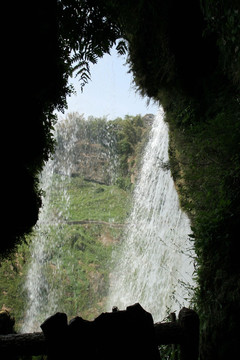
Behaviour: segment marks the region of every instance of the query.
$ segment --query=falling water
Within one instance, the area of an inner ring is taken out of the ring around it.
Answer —
[[[64,228],[62,224],[68,217],[68,205],[69,199],[67,191],[67,185],[72,171],[73,163],[72,161],[74,148],[74,144],[76,140],[76,133],[75,129],[68,125],[69,131],[64,131],[64,123],[60,122],[56,124],[55,137],[60,129],[62,133],[62,142],[58,146],[56,153],[58,156],[50,159],[46,164],[41,175],[40,183],[43,191],[42,206],[37,224],[36,224],[30,250],[31,254],[31,259],[25,283],[25,287],[27,295],[27,309],[25,309],[25,316],[21,332],[28,332],[39,331],[39,325],[50,315],[54,314],[58,308],[58,299],[61,298],[61,275],[59,270],[61,265],[61,250],[64,240]]]
[[[139,178],[135,188],[133,206],[128,221],[128,225],[122,242],[114,255],[114,269],[110,279],[110,288],[108,300],[108,311],[113,306],[117,306],[122,309],[131,304],[138,302],[153,315],[155,321],[160,321],[166,316],[168,311],[178,310],[182,305],[187,306],[190,288],[193,284],[192,278],[193,270],[193,254],[190,248],[189,236],[191,232],[189,219],[179,206],[178,196],[168,166],[168,128],[163,119],[163,112],[161,111],[155,118],[151,131],[149,141],[146,147]]]
[[[160,320],[165,316],[167,309],[174,311],[183,305],[187,305],[188,290],[192,280],[193,266],[188,235],[191,231],[188,217],[180,210],[177,194],[167,165],[168,161],[168,130],[161,112],[156,118],[153,124],[149,142],[145,150],[139,179],[134,192],[134,202],[131,214],[128,220],[124,238],[114,256],[115,269],[112,273],[108,302],[109,309],[114,305],[123,308],[138,301],[145,309],[153,314],[155,320]],[[27,306],[21,332],[28,332],[39,331],[39,325],[50,315],[63,310],[59,306],[60,301],[64,294],[61,275],[64,243],[66,239],[66,229],[62,224],[68,220],[69,214],[69,198],[67,190],[67,185],[70,180],[70,176],[80,166],[77,162],[85,160],[75,150],[75,145],[79,138],[77,123],[69,118],[69,123],[61,122],[56,126],[56,135],[61,131],[61,136],[54,159],[48,160],[41,177],[41,187],[44,193],[43,204],[35,230],[31,245],[31,259],[28,270],[25,287],[27,295]],[[109,155],[104,154],[105,157],[112,156],[111,149]],[[113,141],[108,137],[107,142]]]
[[[82,115],[74,113],[57,123],[55,128],[56,150],[53,157],[47,162],[41,175],[41,187],[43,191],[42,205],[38,221],[34,230],[30,249],[31,257],[25,282],[25,288],[27,300],[24,319],[21,329],[21,333],[39,331],[39,325],[49,316],[58,311],[65,311],[62,299],[67,296],[64,286],[64,275],[67,266],[69,271],[73,271],[72,258],[73,254],[68,243],[68,238],[69,229],[66,225],[70,217],[70,201],[68,190],[71,180],[71,176],[75,174],[89,180],[94,179],[111,183],[114,179],[114,171],[117,165],[116,154],[114,155],[114,144],[116,140],[112,135],[107,122],[103,119],[101,123],[102,134],[95,134],[96,140],[88,127],[92,120],[85,121]],[[97,173],[93,171],[99,163],[103,164],[102,168]],[[89,151],[93,152],[89,157]]]

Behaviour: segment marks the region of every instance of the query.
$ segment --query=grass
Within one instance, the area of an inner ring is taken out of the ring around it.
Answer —
[[[126,191],[114,185],[103,185],[92,182],[86,181],[79,177],[72,177],[70,181],[66,181],[68,203],[59,190],[52,193],[51,206],[55,209],[62,209],[67,206],[69,211],[63,211],[63,215],[68,213],[68,221],[93,220],[97,223],[77,224],[66,224],[64,218],[62,223],[47,230],[47,235],[52,239],[48,244],[48,261],[45,275],[52,287],[58,289],[59,296],[57,300],[59,311],[66,312],[69,318],[79,315],[86,319],[92,319],[103,311],[108,289],[108,280],[110,268],[109,264],[111,257],[112,249],[121,237],[122,228],[112,228],[110,223],[124,223],[128,211],[129,195]],[[22,244],[11,260],[7,260],[1,264],[0,273],[1,278],[0,293],[0,307],[5,306],[10,310],[16,321],[16,330],[18,331],[27,307],[27,300],[24,285],[27,272],[30,254],[28,244]]]
[[[83,176],[88,169],[80,169],[71,178],[55,173],[50,186],[51,192],[46,191],[49,202],[48,213],[49,219],[53,218],[57,221],[46,229],[40,227],[41,235],[48,239],[45,251],[46,257],[44,265],[44,276],[49,285],[57,289],[59,295],[55,300],[58,304],[58,310],[66,313],[70,318],[79,315],[86,319],[91,319],[103,311],[108,289],[108,282],[112,249],[119,241],[130,206],[131,198],[131,186],[130,175],[137,172],[135,164],[136,159],[140,154],[139,142],[142,136],[147,132],[141,118],[126,119],[128,126],[124,126],[125,119],[112,124],[113,137],[128,139],[129,143],[131,133],[139,136],[133,139],[132,150],[125,158],[124,174],[118,169],[119,173],[115,174],[117,179],[116,184],[107,185],[84,180]],[[6,260],[1,264],[0,271],[1,280],[0,291],[0,305],[9,308],[16,321],[16,330],[18,331],[28,308],[27,292],[24,288],[31,255],[29,245],[23,244],[18,249],[12,260]],[[86,141],[94,147],[99,142],[98,135],[95,140],[91,139],[96,123],[80,121],[79,135],[90,136]],[[75,151],[76,157],[81,157],[81,150],[77,141]],[[34,232],[29,237],[29,243],[33,242]],[[124,225],[119,227],[112,227],[113,223]],[[78,222],[83,220],[87,223],[82,224],[69,222]],[[90,127],[88,132],[82,131],[81,125],[84,129]],[[101,173],[102,169],[101,160],[98,165]],[[60,144],[64,143],[64,139],[58,139]],[[122,130],[121,137],[115,134]],[[88,168],[91,173],[91,161]],[[128,162],[131,155],[131,164]]]
[[[56,279],[55,287],[60,281],[63,293],[59,302],[59,307],[71,317],[78,315],[90,320],[104,310],[104,303],[108,290],[109,263],[113,247],[120,237],[122,229],[111,228],[108,224],[114,223],[123,223],[127,215],[129,193],[113,185],[108,186],[86,181],[79,177],[73,177],[67,186],[69,199],[68,221],[94,220],[97,223],[77,224],[63,224],[61,234],[62,239],[55,240],[61,243],[61,252],[57,250],[57,243],[53,250],[49,267],[49,276],[52,280],[54,277],[51,271],[51,264],[58,262],[60,267],[59,271],[60,275]],[[53,201],[56,207],[62,200],[57,197]]]
[[[127,192],[114,185],[107,186],[85,181],[75,176],[71,181],[69,188],[70,203],[69,210],[69,220],[91,220],[121,223],[124,222],[126,215],[126,209],[128,206],[128,196]]]

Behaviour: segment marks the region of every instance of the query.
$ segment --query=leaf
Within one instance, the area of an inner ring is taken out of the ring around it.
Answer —
[[[125,55],[127,51],[127,44],[125,40],[120,40],[116,47],[116,49],[120,55]]]

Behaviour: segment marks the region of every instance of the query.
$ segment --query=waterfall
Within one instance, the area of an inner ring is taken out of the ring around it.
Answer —
[[[57,143],[56,152],[54,158],[50,158],[43,169],[40,180],[41,189],[43,190],[42,203],[38,221],[35,227],[33,236],[31,242],[30,251],[31,257],[25,282],[25,289],[27,297],[27,306],[23,323],[21,329],[22,333],[40,331],[39,325],[49,316],[55,313],[58,309],[58,299],[62,297],[61,275],[60,266],[61,268],[62,247],[64,240],[64,232],[63,221],[66,221],[68,217],[68,205],[69,199],[67,191],[67,186],[73,167],[74,145],[76,141],[76,129],[70,124],[66,127],[65,123],[60,121],[56,124],[55,131],[55,138],[60,130],[61,134],[61,143]]]
[[[75,305],[78,301],[80,284],[78,269],[81,256],[75,259],[71,243],[71,230],[67,224],[71,216],[70,196],[68,191],[71,186],[71,182],[76,175],[89,181],[93,180],[109,183],[113,182],[116,175],[114,174],[117,164],[115,145],[116,140],[111,131],[111,124],[107,123],[106,119],[99,119],[97,123],[93,117],[85,121],[84,116],[74,113],[69,115],[64,119],[58,121],[55,127],[54,134],[56,141],[56,148],[53,157],[46,163],[40,178],[40,186],[43,191],[42,204],[38,220],[30,240],[30,257],[24,286],[26,297],[26,304],[21,333],[39,331],[39,325],[49,316],[59,311],[68,313],[69,309],[76,311]],[[72,287],[69,295],[69,272],[75,283]],[[73,304],[69,305],[70,301],[64,303],[63,299],[72,298]],[[65,290],[68,285],[68,291]],[[98,124],[99,128],[95,129]]]
[[[108,300],[108,311],[113,306],[123,308],[138,301],[158,321],[163,318],[168,310],[173,311],[188,303],[189,288],[192,284],[193,256],[188,235],[191,233],[189,218],[180,210],[178,198],[168,166],[168,129],[163,119],[163,115],[161,111],[155,118],[142,161],[142,166],[133,196],[133,206],[126,227],[123,238],[113,255],[114,270],[110,273],[110,286]],[[27,302],[21,333],[39,331],[39,325],[49,316],[58,311],[67,312],[61,300],[67,296],[64,286],[67,280],[63,273],[70,272],[74,274],[74,282],[81,283],[76,270],[81,259],[74,259],[69,244],[69,228],[66,224],[71,217],[70,201],[68,191],[72,175],[76,173],[80,176],[99,180],[114,181],[114,172],[117,167],[114,151],[116,138],[112,138],[111,124],[103,121],[101,127],[101,135],[95,128],[96,123],[85,122],[81,116],[74,119],[75,115],[56,124],[55,134],[57,145],[54,157],[47,162],[41,176],[41,187],[43,191],[43,203],[31,242],[30,250],[31,254],[25,284]],[[104,164],[98,173],[94,170],[98,163]],[[91,149],[92,155],[90,163],[87,154]],[[98,155],[102,158],[100,162],[94,162]],[[76,291],[73,283],[71,291]],[[79,296],[79,286],[75,297]],[[101,140],[93,138],[101,136]],[[92,129],[96,130],[94,135]]]
[[[129,305],[138,302],[148,311],[152,314],[155,321],[160,321],[166,316],[168,311],[174,311],[188,305],[189,297],[189,292],[193,284],[192,276],[194,268],[193,261],[194,256],[189,238],[191,232],[189,219],[185,213],[180,209],[178,197],[168,165],[168,128],[163,119],[163,110],[155,118],[151,131],[149,141],[146,147],[138,180],[134,190],[132,210],[128,220],[128,224],[122,241],[113,256],[114,269],[110,277],[110,287],[108,299],[108,311],[113,305],[123,310]]]

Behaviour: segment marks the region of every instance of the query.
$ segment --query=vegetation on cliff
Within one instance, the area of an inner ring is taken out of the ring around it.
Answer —
[[[182,206],[192,219],[193,239],[197,256],[197,266],[196,273],[198,284],[195,301],[201,319],[202,339],[202,352],[207,351],[210,359],[217,355],[220,359],[223,353],[228,354],[236,347],[238,327],[234,319],[239,313],[239,295],[240,286],[239,281],[238,238],[237,231],[240,212],[239,201],[239,181],[240,177],[239,166],[239,123],[240,109],[237,97],[230,92],[224,94],[219,91],[212,99],[211,111],[201,114],[192,106],[187,107],[182,114],[178,108],[174,113],[168,112],[167,116],[170,126],[170,155],[172,171],[180,197]],[[212,345],[208,348],[210,340]],[[180,117],[175,114],[180,113]],[[185,120],[188,125],[184,124]]]
[[[50,286],[55,289],[56,301],[59,309],[68,314],[69,318],[79,315],[86,319],[92,319],[104,310],[105,302],[108,291],[108,282],[111,269],[111,255],[113,247],[120,241],[126,218],[130,207],[133,182],[138,170],[137,165],[141,157],[141,152],[145,144],[152,120],[152,115],[140,116],[128,116],[109,121],[104,118],[90,118],[86,121],[82,115],[75,113],[67,116],[57,127],[56,140],[57,147],[53,165],[54,172],[51,193],[51,206],[53,214],[62,208],[67,206],[67,220],[63,215],[57,225],[49,224],[47,228],[42,228],[42,236],[47,237],[47,246],[43,261],[46,265],[42,275]],[[21,244],[11,258],[1,262],[0,270],[1,281],[0,288],[0,307],[10,310],[16,321],[16,330],[20,329],[29,305],[27,291],[25,284],[31,260],[31,244],[37,235],[37,227],[26,239],[26,243]],[[71,160],[70,172],[67,177],[61,177],[61,170],[62,162],[67,161],[64,155],[66,151],[65,144],[72,138],[73,143],[68,154]],[[62,186],[66,193],[64,198],[59,190]],[[69,202],[66,206],[66,196]],[[46,300],[45,307],[49,306]]]
[[[240,105],[239,101],[240,77],[240,13],[239,2],[233,1],[175,2],[142,2],[137,5],[134,1],[129,5],[132,10],[124,13],[122,19],[129,44],[129,61],[137,86],[142,93],[159,100],[164,109],[170,129],[170,148],[171,166],[183,207],[192,219],[193,240],[197,257],[196,277],[199,285],[196,292],[195,305],[201,319],[201,357],[205,359],[222,359],[233,357],[238,348],[239,328],[237,320],[240,314],[239,299],[239,280],[240,271],[237,248],[238,244],[237,232],[240,212],[239,185],[240,176],[239,165],[239,143]]]

